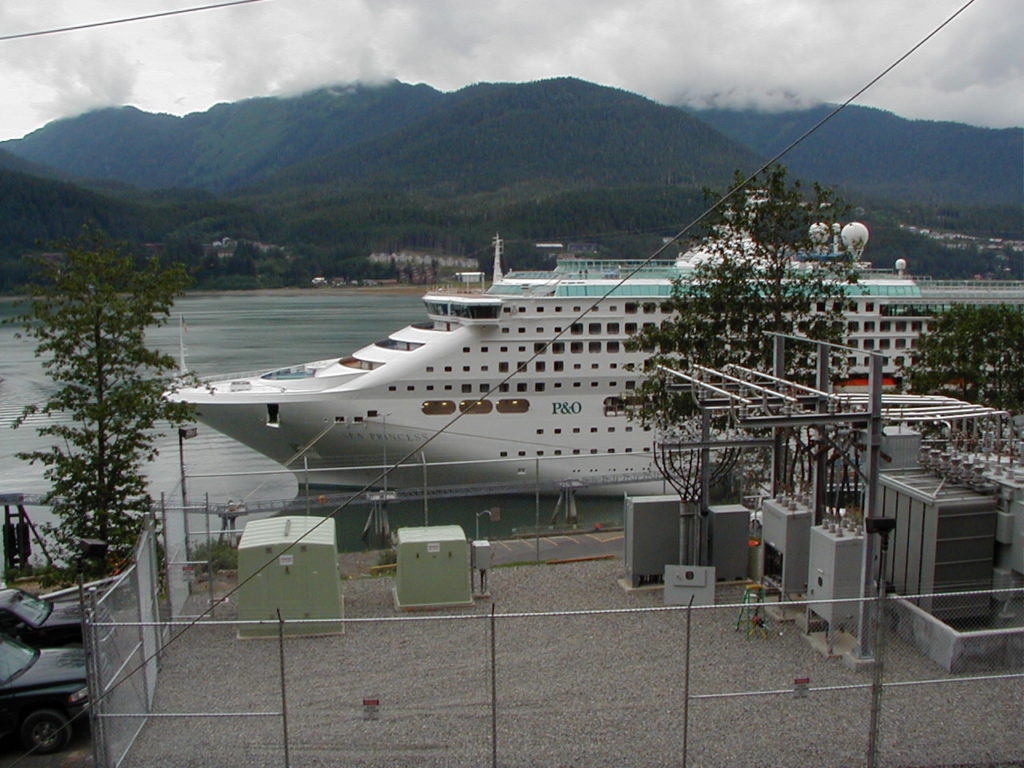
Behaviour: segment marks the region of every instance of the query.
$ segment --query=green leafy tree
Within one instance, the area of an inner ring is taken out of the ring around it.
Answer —
[[[771,371],[772,342],[767,332],[795,334],[838,343],[845,337],[845,295],[857,278],[851,253],[833,254],[834,223],[845,210],[831,192],[815,185],[809,197],[798,182],[788,183],[784,167],[773,166],[754,182],[729,198],[717,209],[697,250],[702,254],[689,275],[674,282],[671,296],[662,306],[673,313],[672,319],[643,329],[632,342],[651,355],[646,364],[648,376],[640,386],[638,415],[646,423],[669,429],[692,410],[691,398],[674,393],[672,380],[659,370],[659,366],[685,371],[695,365],[719,368],[729,363]],[[787,358],[791,375],[806,375],[810,369],[811,345],[798,345]]]
[[[20,427],[33,413],[48,417],[38,433],[53,440],[51,447],[17,454],[20,458],[45,465],[44,475],[50,482],[49,498],[59,523],[47,527],[62,560],[73,562],[79,538],[97,538],[108,542],[108,568],[129,557],[144,515],[151,503],[142,466],[157,454],[153,444],[161,423],[185,421],[190,407],[164,399],[175,360],[146,346],[146,329],[166,322],[174,299],[188,284],[183,267],[161,268],[156,258],[140,264],[97,231],[88,228],[75,240],[57,244],[61,257],[41,262],[34,282],[28,288],[25,311],[12,320],[24,328],[19,335],[36,340],[36,354],[56,388],[45,402],[27,407],[14,425]]]
[[[955,305],[937,317],[930,331],[921,336],[908,373],[912,391],[922,394],[933,393],[950,395],[969,401],[1015,411],[1024,410],[1024,315],[1018,307],[1003,305],[972,306],[968,305]]]

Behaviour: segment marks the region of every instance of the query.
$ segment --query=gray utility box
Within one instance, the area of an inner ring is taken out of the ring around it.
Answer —
[[[884,565],[886,576],[898,593],[908,595],[991,589],[996,545],[997,496],[978,493],[966,487],[954,484],[924,469],[884,472],[881,477],[881,503],[883,516],[897,519]],[[989,595],[976,595],[941,597],[924,597],[916,601],[919,607],[944,621],[985,615],[989,609]]]
[[[747,578],[750,525],[750,510],[742,505],[717,505],[709,507],[709,537],[710,561],[719,580],[737,580]]]
[[[681,502],[679,496],[667,495],[626,497],[624,513],[625,551],[625,575],[631,587],[662,583],[666,565],[678,563],[680,556],[680,528]]]
[[[864,539],[862,534],[852,532],[841,527],[815,526],[810,529],[808,584],[807,596],[809,600],[842,600],[860,597],[862,582],[862,566]],[[831,629],[839,629],[855,625],[859,612],[859,604],[853,601],[840,603],[809,603],[810,610],[829,623]]]
[[[809,538],[813,512],[794,498],[765,500],[762,507],[762,533],[764,548],[764,567],[763,572],[765,580],[777,586],[785,594],[806,592],[809,557]]]
[[[712,567],[706,567],[686,565],[666,565],[664,572],[664,604],[669,605],[690,605],[691,598],[693,605],[701,606],[706,605],[714,605],[715,599],[716,569]]]

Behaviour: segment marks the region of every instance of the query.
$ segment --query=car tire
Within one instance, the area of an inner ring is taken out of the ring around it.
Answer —
[[[21,740],[25,748],[32,751],[36,754],[48,754],[61,750],[68,742],[71,735],[71,729],[68,719],[60,711],[49,709],[41,709],[30,713],[24,720],[20,729]]]

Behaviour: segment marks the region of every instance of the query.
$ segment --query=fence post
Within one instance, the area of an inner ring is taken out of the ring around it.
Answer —
[[[683,723],[682,768],[686,768],[688,755],[688,714],[690,697],[689,696],[690,664],[692,610],[694,595],[691,595],[686,611],[686,625],[684,659],[684,680]]]
[[[491,762],[492,768],[497,768],[497,706],[496,683],[496,633],[495,606],[492,602],[491,608],[490,627],[490,655],[491,677]]]
[[[282,721],[284,749],[284,764],[285,768],[290,768],[287,703],[286,690],[285,663],[284,644],[284,621],[278,607],[277,612],[279,624],[279,654],[281,693]]]
[[[96,607],[94,590],[90,590],[86,599],[82,574],[79,573],[79,594],[80,604],[83,614],[83,649],[85,653],[89,705],[88,709],[94,765],[98,768],[108,767],[106,744],[103,731],[104,724],[100,716],[106,705],[97,652],[99,644],[95,625]]]
[[[874,614],[875,623],[874,628],[874,657],[872,673],[871,699],[866,768],[874,768],[877,764],[878,740],[878,730],[883,684],[883,668],[886,632],[885,628],[884,613],[886,609],[886,585],[884,579],[880,579]],[[883,544],[883,558],[885,553]]]

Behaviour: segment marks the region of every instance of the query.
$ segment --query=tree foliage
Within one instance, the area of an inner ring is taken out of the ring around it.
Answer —
[[[43,464],[51,485],[48,496],[59,523],[48,528],[61,558],[69,562],[75,557],[79,538],[99,538],[109,543],[109,564],[116,564],[130,554],[143,517],[151,503],[142,466],[156,454],[153,442],[162,421],[180,422],[188,418],[189,408],[163,398],[175,360],[146,346],[145,329],[166,322],[174,299],[188,283],[181,267],[161,268],[155,259],[138,264],[103,235],[87,227],[77,239],[55,245],[62,255],[40,262],[37,278],[29,287],[25,311],[13,319],[24,328],[20,335],[36,340],[36,354],[57,389],[42,403],[28,406],[15,425],[20,427],[33,413],[47,417],[38,434],[53,439],[49,448],[17,454],[19,458]]]
[[[1019,307],[1004,305],[973,306],[969,305],[955,305],[938,316],[930,330],[921,336],[909,374],[912,391],[923,394],[936,393],[951,395],[968,401],[1016,411],[1024,410],[1024,315]]]
[[[713,214],[690,275],[674,282],[671,296],[662,307],[672,312],[672,319],[644,329],[634,340],[641,350],[652,353],[646,364],[648,376],[640,388],[642,420],[663,427],[671,426],[688,409],[687,398],[672,393],[673,380],[660,370],[660,366],[683,371],[697,364],[718,369],[729,363],[771,371],[772,341],[769,332],[794,334],[825,341],[842,342],[845,331],[844,309],[847,287],[857,280],[850,254],[832,255],[833,226],[843,211],[843,206],[830,191],[816,185],[808,198],[799,182],[788,184],[785,169],[775,165],[749,186],[732,196]],[[794,345],[788,359],[791,374],[800,375],[808,372],[812,345]],[[822,222],[829,225],[816,240],[812,240],[811,226]]]

